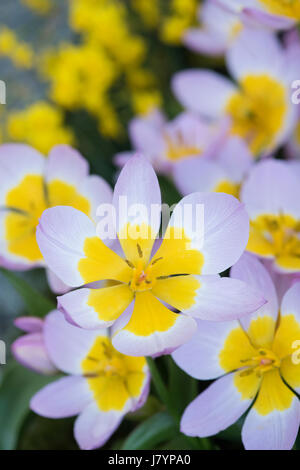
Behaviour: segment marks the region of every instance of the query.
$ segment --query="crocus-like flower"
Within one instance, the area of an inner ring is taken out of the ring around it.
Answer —
[[[0,148],[0,264],[8,269],[23,270],[44,265],[43,257],[36,242],[36,228],[42,212],[48,207],[59,205],[71,206],[82,211],[90,217],[95,218],[98,205],[104,202],[110,202],[112,194],[110,187],[100,176],[88,176],[89,169],[87,161],[75,150],[68,146],[60,145],[53,148],[47,159],[37,151],[27,145],[15,144],[4,144]],[[49,280],[55,291],[64,291],[65,287],[50,272]]]
[[[124,354],[135,356],[154,355],[172,350],[187,341],[196,330],[195,317],[220,321],[237,317],[255,310],[265,301],[260,294],[240,281],[222,278],[217,275],[236,262],[243,252],[248,240],[248,217],[243,205],[230,195],[213,193],[194,193],[182,199],[173,212],[160,247],[155,251],[153,244],[160,227],[161,217],[160,210],[161,198],[158,180],[149,162],[144,157],[132,157],[122,170],[116,185],[113,198],[118,236],[124,254],[120,257],[97,236],[96,227],[85,214],[70,207],[58,207],[47,209],[42,215],[37,231],[37,240],[47,264],[67,285],[74,287],[102,280],[114,281],[115,285],[97,289],[84,288],[73,291],[59,298],[59,307],[70,321],[83,328],[98,328],[115,324],[112,342],[115,348]],[[204,227],[201,214],[204,206]],[[167,307],[171,306],[181,313],[172,310]]]
[[[132,120],[129,127],[129,132],[134,151],[130,152],[123,152],[116,155],[115,160],[117,165],[122,166],[137,152],[141,152],[151,163],[154,167],[156,171],[172,175],[178,163],[188,158],[193,158],[205,155],[209,155],[217,150],[223,143],[228,131],[229,123],[227,119],[218,124],[211,124],[192,113],[182,113],[172,121],[167,122],[165,117],[159,110],[155,110],[145,117],[139,117]]]
[[[173,82],[173,89],[180,102],[189,109],[211,119],[216,119],[226,115],[230,116],[232,123],[231,133],[245,139],[253,153],[258,156],[270,152],[286,141],[295,128],[297,118],[296,107],[292,102],[291,97],[292,93],[291,84],[299,75],[300,54],[296,56],[284,48],[274,34],[259,30],[243,30],[228,52],[227,57],[227,65],[232,75],[237,80],[238,86],[228,79],[212,71],[206,70],[193,70],[180,72],[175,75]]]
[[[296,164],[274,160],[268,160],[259,163],[253,167],[241,191],[241,200],[245,205],[250,218],[250,234],[247,249],[259,256],[273,261],[274,268],[283,272],[295,272],[300,271],[300,201],[299,168],[296,172]]]
[[[57,368],[68,375],[46,386],[33,396],[30,405],[32,410],[41,415],[50,418],[62,418],[79,415],[75,422],[74,429],[75,440],[82,449],[92,449],[102,446],[110,437],[122,420],[125,414],[138,408],[144,404],[148,394],[150,377],[145,358],[124,356],[115,350],[111,343],[110,334],[107,329],[90,331],[84,330],[72,325],[65,320],[63,314],[55,310],[46,316],[43,334],[46,347],[49,356]]]
[[[174,352],[173,356],[178,365],[189,374],[199,379],[207,380],[222,376],[211,385],[189,405],[182,416],[181,429],[186,435],[203,437],[216,434],[234,423],[254,403],[245,420],[242,431],[242,439],[246,449],[269,450],[291,449],[297,436],[300,422],[300,408],[299,399],[294,392],[299,393],[300,389],[300,282],[294,284],[286,293],[279,308],[275,287],[269,275],[259,260],[246,252],[232,269],[231,276],[245,281],[249,284],[262,290],[268,302],[254,314],[233,322],[214,323],[199,321],[199,329],[191,341]]]
[[[223,8],[213,1],[209,0],[205,0],[203,4],[200,6],[198,16],[201,27],[188,29],[184,34],[183,39],[184,44],[192,50],[200,53],[214,56],[224,54],[240,33],[244,26],[242,22],[235,12],[232,12]]]
[[[196,158],[188,158],[178,163],[174,170],[174,181],[177,187],[183,195],[198,191],[209,192],[215,191],[230,194],[238,198],[241,185],[254,162],[253,157],[246,144],[241,138],[232,136],[224,140],[223,146],[210,155]]]
[[[26,367],[35,371],[41,374],[51,375],[57,372],[57,370],[50,358],[47,351],[44,340],[44,322],[42,319],[35,317],[20,317],[15,320],[15,325],[26,333],[25,335],[21,336],[16,340],[14,342],[11,349],[14,356],[18,361]]]
[[[223,6],[228,11],[232,13],[236,13],[240,20],[249,25],[257,25],[264,26],[269,29],[280,30],[290,29],[295,23],[300,21],[300,5],[298,0],[213,0],[218,4]]]

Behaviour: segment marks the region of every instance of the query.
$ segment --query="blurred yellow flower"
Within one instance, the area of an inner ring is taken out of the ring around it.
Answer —
[[[132,102],[135,113],[140,114],[147,114],[155,108],[159,108],[162,104],[162,98],[159,92],[155,90],[150,91],[140,91],[132,93]]]
[[[32,67],[33,63],[33,50],[29,45],[24,42],[19,41],[14,31],[7,27],[3,26],[0,31],[0,56],[7,57],[13,62],[16,67],[23,68],[27,69]]]
[[[199,0],[170,0],[170,14],[163,19],[160,33],[161,39],[166,42],[172,44],[180,44],[184,31],[195,24],[196,20],[197,10],[199,6]]]
[[[51,10],[52,6],[52,1],[50,0],[21,0],[22,3],[26,6],[39,14],[43,14],[42,15],[46,14]]]
[[[74,144],[74,137],[72,133],[68,128],[64,126],[64,116],[62,111],[47,102],[40,101],[21,111],[12,112],[9,116],[7,122],[7,134],[10,139],[20,142],[26,142],[42,152],[43,154],[47,154],[52,147],[57,144]]]

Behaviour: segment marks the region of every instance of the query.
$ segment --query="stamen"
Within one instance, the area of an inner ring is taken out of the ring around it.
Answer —
[[[160,257],[156,259],[151,262],[151,264],[152,266],[158,262],[159,261],[163,259],[163,257]]]
[[[265,356],[267,354],[266,351],[262,350],[259,350],[259,354],[263,356]]]
[[[254,372],[252,368],[251,370],[250,368],[245,370],[241,372],[240,372],[239,376],[241,377],[245,377],[250,375]]]
[[[87,359],[92,360],[90,361],[98,362],[98,359],[94,357],[90,356],[87,356]]]
[[[125,259],[125,261],[128,265],[130,268],[134,269],[134,266],[132,262],[127,259]]]
[[[86,378],[96,378],[100,375],[96,372],[89,372],[91,373],[87,373],[83,374],[83,377]]]
[[[137,248],[139,257],[142,258],[143,258],[143,252],[139,244],[137,242]]]

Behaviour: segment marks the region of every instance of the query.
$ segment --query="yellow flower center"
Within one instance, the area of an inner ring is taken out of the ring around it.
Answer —
[[[285,214],[280,214],[279,216],[271,215],[262,215],[251,221],[250,230],[250,236],[247,249],[261,256],[272,256],[276,258],[280,258],[285,263],[291,263],[291,259],[294,258],[299,264],[300,258],[300,221],[289,215]]]
[[[266,349],[257,349],[257,354],[252,357],[248,359],[243,359],[239,362],[247,368],[240,373],[241,377],[249,375],[253,373],[260,377],[264,373],[269,371],[280,367],[281,361],[272,350]]]
[[[286,91],[283,85],[276,80],[266,75],[249,75],[242,80],[240,84],[240,90],[231,97],[226,110],[232,118],[232,133],[241,136],[248,142],[250,147],[254,154],[258,154],[271,148],[275,140],[277,135],[282,127],[287,110],[287,100]]]
[[[156,277],[153,273],[153,266],[164,258],[160,257],[152,260],[149,264],[145,264],[144,255],[142,251],[141,247],[137,242],[137,250],[141,259],[135,262],[135,265],[128,260],[126,260],[127,264],[132,268],[132,278],[129,284],[132,291],[137,292],[147,291],[152,289],[156,282],[161,277]]]
[[[202,149],[195,145],[191,145],[191,143],[186,141],[187,140],[180,131],[178,131],[171,136],[167,134],[165,136],[165,141],[167,145],[167,149],[166,156],[168,160],[177,161],[189,157],[194,156],[198,156],[202,154]]]
[[[90,362],[89,370],[84,374],[88,378],[92,378],[100,376],[107,376],[105,377],[118,376],[124,378],[128,372],[126,365],[124,361],[124,356],[120,353],[114,349],[110,342],[106,338],[102,338],[101,342],[96,353],[87,356],[86,361]],[[87,362],[84,364],[87,365]]]
[[[260,1],[270,13],[286,16],[292,18],[299,20],[300,18],[300,4],[299,0],[260,0]]]
[[[39,218],[47,207],[53,207],[59,205],[71,206],[83,212],[88,215],[90,214],[90,204],[88,200],[79,193],[75,187],[60,180],[55,180],[46,185],[42,176],[29,174],[15,187],[8,192],[6,198],[7,215],[5,219],[5,235],[9,252],[16,255],[23,257],[33,262],[43,259],[35,238],[36,228],[39,222]]]
[[[113,409],[119,410],[123,408],[129,398],[139,396],[146,376],[145,368],[146,362],[144,357],[131,357],[121,354],[113,347],[110,339],[102,336],[98,336],[94,344],[86,357],[81,364],[84,377],[88,380],[89,386],[100,409],[106,411]]]
[[[240,190],[240,184],[229,181],[223,180],[218,183],[214,189],[214,192],[220,192],[229,194],[237,198],[238,199],[239,198]]]

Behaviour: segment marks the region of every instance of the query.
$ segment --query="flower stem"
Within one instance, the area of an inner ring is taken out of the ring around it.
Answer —
[[[180,422],[181,417],[179,412],[172,406],[172,401],[170,397],[169,393],[161,377],[161,375],[154,361],[150,356],[146,358],[151,375],[154,386],[159,397],[166,407],[169,413],[172,417],[179,428]],[[210,441],[207,439],[201,439],[185,436],[185,437],[189,444],[193,449],[202,450],[207,450],[211,449]]]

